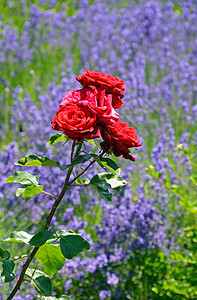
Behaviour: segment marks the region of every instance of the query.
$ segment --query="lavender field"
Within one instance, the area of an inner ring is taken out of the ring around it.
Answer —
[[[58,230],[73,230],[80,233],[91,245],[91,249],[70,260],[66,260],[64,267],[52,277],[53,297],[59,297],[64,293],[74,300],[130,299],[135,300],[166,299],[197,299],[197,133],[197,0],[88,0],[0,0],[1,17],[0,26],[0,171],[0,247],[9,250],[12,257],[26,253],[29,246],[23,244],[7,243],[3,241],[14,230],[23,230],[33,234],[42,227],[47,213],[54,203],[48,195],[40,195],[25,199],[15,196],[16,185],[4,183],[7,178],[21,168],[13,164],[27,153],[50,157],[69,165],[70,151],[70,144],[52,146],[47,143],[54,132],[51,127],[51,119],[55,115],[61,100],[67,92],[81,87],[74,77],[88,69],[118,77],[125,82],[126,91],[123,106],[118,110],[122,120],[135,128],[143,147],[130,150],[137,160],[133,162],[112,156],[110,157],[121,164],[122,171],[121,176],[129,182],[121,191],[119,195],[114,194],[111,201],[102,200],[91,187],[82,190],[78,188],[68,190],[67,197],[63,200],[53,221],[53,226]],[[34,167],[29,171],[33,174],[39,174],[40,182],[50,193],[57,194],[63,185],[65,174],[58,168],[42,168]],[[25,282],[14,299],[19,300],[32,300],[42,298],[30,283]],[[15,281],[6,284],[0,279],[0,299],[6,299]],[[23,261],[16,261],[16,279],[19,274]],[[88,174],[90,178],[98,173],[98,168],[92,167]],[[99,150],[100,139],[95,140]]]

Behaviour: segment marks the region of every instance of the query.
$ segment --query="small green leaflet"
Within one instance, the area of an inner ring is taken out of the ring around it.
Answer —
[[[22,196],[24,199],[27,198],[34,196],[35,196],[41,193],[44,188],[44,186],[38,185],[37,187],[30,185],[24,185],[20,188],[17,188],[15,193],[17,198],[18,197],[22,194]]]
[[[79,179],[80,178],[76,179],[76,183],[78,184],[82,184],[87,185],[91,182],[90,181],[88,178],[85,178],[85,180]]]
[[[22,184],[22,187],[18,188],[17,188],[15,193],[17,197],[22,194],[23,198],[27,198],[30,197],[35,196],[41,193],[44,187],[40,185],[38,185],[39,181],[39,180],[38,176],[35,176],[25,171],[19,171],[21,172],[16,172],[14,176],[9,176],[5,182],[6,183],[10,183],[15,182],[13,183],[18,183]]]
[[[15,165],[26,166],[36,166],[41,167],[48,166],[55,167],[59,167],[60,165],[59,163],[49,159],[50,158],[44,157],[38,157],[40,156],[29,154],[31,155],[26,155],[25,157],[20,159]]]
[[[53,239],[57,239],[57,237],[50,231],[46,230],[42,230],[36,234],[30,239],[29,244],[36,247],[39,247],[46,243],[47,240]]]
[[[36,290],[42,294],[46,295],[50,295],[52,290],[52,286],[50,278],[43,272],[42,272],[38,270],[28,268],[26,271],[25,276],[36,289]]]
[[[61,133],[57,133],[53,135],[52,135],[50,139],[47,143],[48,144],[53,145],[59,142],[65,142],[69,139],[68,138],[65,134]]]
[[[73,166],[84,163],[92,158],[94,158],[100,166],[106,170],[107,169],[114,173],[119,175],[120,174],[120,170],[118,166],[114,161],[109,158],[101,157],[94,154],[90,154],[80,155],[76,157],[74,161],[70,164],[61,166],[59,162],[56,162],[46,157],[40,157],[36,155],[30,154],[31,155],[26,155],[25,157],[20,159],[15,165],[25,166],[50,167],[57,167],[61,169],[62,171]]]
[[[69,235],[80,235],[76,233],[72,230],[59,230],[57,233],[58,236],[61,237]]]
[[[91,186],[96,190],[97,190],[100,196],[104,199],[110,201],[112,200],[112,193],[110,193],[108,189],[113,189],[117,191],[121,191],[120,190],[123,186],[127,184],[127,182],[121,177],[117,174],[109,173],[101,173],[96,175],[90,180],[86,178],[85,180],[77,179],[76,182],[78,184],[90,185]]]
[[[14,176],[9,176],[5,182],[6,183],[10,183],[14,182],[15,183],[19,183],[24,185],[28,185],[29,187],[29,185],[38,186],[39,180],[38,176],[35,176],[25,171],[19,171],[17,172],[16,172]]]
[[[120,168],[118,166],[112,159],[98,156],[96,155],[93,156],[94,158],[101,167],[106,170],[107,169],[113,173],[116,174],[120,175]]]
[[[4,249],[0,248],[0,257],[1,259],[5,259],[9,260],[10,256],[10,253],[6,250],[2,250]]]
[[[33,236],[33,235],[26,233],[28,232],[22,231],[15,231],[11,233],[10,237],[5,239],[4,241],[11,242],[19,242],[29,244],[29,242]]]
[[[98,192],[101,197],[106,200],[111,200],[113,194],[109,193],[108,189],[113,189],[117,191],[121,191],[120,190],[123,186],[127,184],[127,182],[120,176],[116,174],[110,173],[102,173],[95,175],[90,181],[90,185],[97,189]]]
[[[75,256],[81,252],[85,250],[89,250],[90,248],[90,244],[86,241],[79,235],[75,234],[75,235],[70,234],[70,235],[65,236],[60,239],[60,245],[62,253],[66,258],[70,259]]]
[[[40,262],[41,263],[43,267],[45,272],[51,277],[53,275],[59,270],[61,269],[65,262],[65,258],[62,253],[59,245],[44,244],[44,245],[40,247],[36,254],[36,260]]]
[[[4,282],[10,282],[14,280],[16,276],[13,273],[14,267],[15,265],[13,261],[11,260],[2,260],[2,266],[3,270],[1,274],[1,278],[2,278]]]
[[[61,166],[59,162],[56,162],[46,157],[40,157],[36,155],[28,155],[23,158],[22,158],[14,165],[27,166],[32,166],[45,167],[49,166],[50,167],[57,167],[61,169],[62,171],[66,169],[85,162],[89,160],[92,156],[89,154],[84,154],[86,155],[81,155],[77,156],[75,160],[70,164]],[[8,181],[11,182],[13,181]]]

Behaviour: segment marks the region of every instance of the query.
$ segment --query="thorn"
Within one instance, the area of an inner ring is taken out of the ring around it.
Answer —
[[[21,264],[23,265],[19,265],[22,267],[24,267],[24,264]]]
[[[19,279],[15,280],[18,282],[19,282]]]

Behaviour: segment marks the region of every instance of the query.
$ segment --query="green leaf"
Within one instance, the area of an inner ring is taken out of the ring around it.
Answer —
[[[90,182],[91,181],[87,178],[84,179],[86,180],[82,180],[78,178],[77,180],[76,178],[76,183],[79,184],[83,184],[88,185]]]
[[[9,183],[14,182],[14,180],[13,176],[9,176],[6,180],[5,183]]]
[[[44,188],[44,187],[39,185],[39,186],[36,187],[31,185],[24,185],[20,188],[17,188],[15,193],[17,198],[18,197],[22,194],[22,196],[24,199],[27,198],[34,196],[35,196],[41,193]]]
[[[46,241],[47,244],[51,244],[58,240],[59,238],[64,236],[71,235],[80,235],[76,233],[72,230],[59,230],[61,231],[57,231],[56,234],[56,235],[58,235],[53,238]]]
[[[106,170],[107,169],[109,170],[115,174],[117,174],[117,171],[118,173],[120,168],[118,166],[112,159],[98,156],[96,155],[93,156],[94,158],[100,166]]]
[[[22,158],[14,165],[27,166],[31,166],[46,167],[50,166],[51,167],[57,167],[61,169],[62,171],[66,169],[85,162],[89,160],[92,156],[93,155],[87,154],[83,155],[81,155],[77,156],[75,160],[70,164],[61,166],[59,162],[56,162],[46,157],[40,157],[36,155],[28,155],[23,158]],[[9,177],[6,181],[6,183],[11,182],[13,182],[12,178]]]
[[[39,180],[38,176],[35,176],[25,171],[18,171],[18,173],[17,171],[13,177],[12,176],[8,177],[6,181],[4,182],[7,183],[12,183],[10,182],[19,183],[25,185],[29,185],[38,186]]]
[[[62,253],[66,258],[70,259],[75,256],[79,253],[85,250],[89,250],[90,248],[90,244],[86,241],[79,235],[75,234],[76,235],[69,235],[65,236],[60,239],[60,245]]]
[[[11,260],[2,260],[2,266],[3,270],[1,274],[1,276],[4,282],[10,282],[14,280],[16,276],[13,273],[14,267],[15,265],[13,261]]]
[[[94,146],[96,146],[95,141],[94,143],[94,139],[85,139],[85,141],[86,141]]]
[[[78,164],[84,163],[85,162],[89,160],[92,156],[91,154],[87,154],[83,155],[79,155],[75,158],[71,164],[63,166],[62,167],[62,168],[66,169],[64,168],[69,168]]]
[[[36,260],[40,262],[41,263],[43,267],[45,272],[51,277],[53,275],[59,270],[61,269],[65,262],[65,258],[62,254],[60,247],[60,245],[58,245],[44,244],[44,245],[40,247],[36,254]]]
[[[10,257],[10,255],[8,251],[6,250],[2,250],[4,249],[0,248],[0,258],[3,259],[7,259],[7,261]]]
[[[56,162],[46,157],[38,157],[40,156],[29,154],[31,155],[26,155],[25,157],[20,159],[15,165],[25,166],[29,166],[46,167],[50,166],[55,167],[60,167],[60,166],[59,162]]]
[[[11,233],[10,237],[5,239],[4,241],[11,242],[19,242],[29,244],[29,240],[30,241],[32,237],[33,236],[24,231],[15,231]]]
[[[108,201],[111,201],[112,199],[112,193],[109,193],[108,189],[107,189],[97,186],[97,190],[99,194],[101,197],[102,198]]]
[[[26,271],[25,276],[36,289],[36,290],[42,294],[46,295],[50,295],[52,290],[52,286],[50,278],[43,272],[42,272],[38,270],[28,268]]]
[[[9,260],[10,258],[10,253],[6,250],[4,250],[6,256],[5,259]]]
[[[56,238],[56,237],[51,231],[45,230],[43,230],[39,232],[33,236],[29,242],[30,245],[37,247],[39,247],[46,243],[46,241],[52,239]]]
[[[95,175],[90,181],[90,185],[97,189],[98,192],[101,197],[106,200],[111,200],[112,196],[112,195],[108,190],[109,188],[118,191],[125,185],[128,183],[120,176],[116,174],[110,173],[102,173]]]
[[[68,138],[65,134],[61,133],[57,133],[53,135],[47,143],[48,144],[53,145],[59,142],[65,142],[69,139]]]
[[[60,238],[61,237],[69,235],[80,235],[76,233],[72,230],[61,230],[57,232],[57,234]]]
[[[125,185],[128,183],[128,182],[124,180],[121,176],[115,174],[109,173],[100,173],[96,175],[91,179],[90,184],[92,184],[96,186],[101,186],[101,188],[103,183],[104,187],[106,182],[109,186],[110,184],[111,189],[114,189],[118,191]]]

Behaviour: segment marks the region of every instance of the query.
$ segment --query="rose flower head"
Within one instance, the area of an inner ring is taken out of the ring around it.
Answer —
[[[90,139],[99,138],[101,135],[99,126],[97,126],[97,118],[96,113],[93,112],[88,106],[84,107],[77,103],[69,102],[63,106],[57,111],[56,116],[53,117],[51,124],[54,130],[59,130],[63,131],[65,135],[74,140],[79,141],[86,139]]]
[[[99,72],[91,71],[86,70],[83,75],[79,75],[79,76],[75,78],[81,83],[83,87],[88,87],[90,88],[99,90],[100,89],[105,90],[107,94],[108,93],[112,94],[112,106],[115,108],[119,108],[124,102],[121,100],[124,96],[125,89],[124,85],[124,81],[120,80],[119,79],[118,77],[114,77],[108,74],[107,75],[103,73]]]
[[[114,124],[106,124],[106,125],[102,127],[101,133],[103,140],[100,145],[101,145],[102,150],[108,153],[112,152],[117,157],[121,155],[124,157],[122,158],[128,159],[135,162],[135,158],[129,154],[130,152],[129,148],[134,147],[139,147],[141,146],[140,141],[135,132],[135,128],[131,127],[128,127],[128,123],[124,123],[119,120]]]
[[[97,123],[105,122],[112,123],[113,123],[119,119],[119,115],[112,106],[112,95],[110,94],[105,94],[105,90],[98,90],[100,91],[89,89],[91,88],[83,88],[83,89],[72,91],[67,92],[67,93],[63,98],[60,104],[60,108],[61,107],[71,102],[76,103],[82,107],[87,107],[93,112],[97,115]]]

